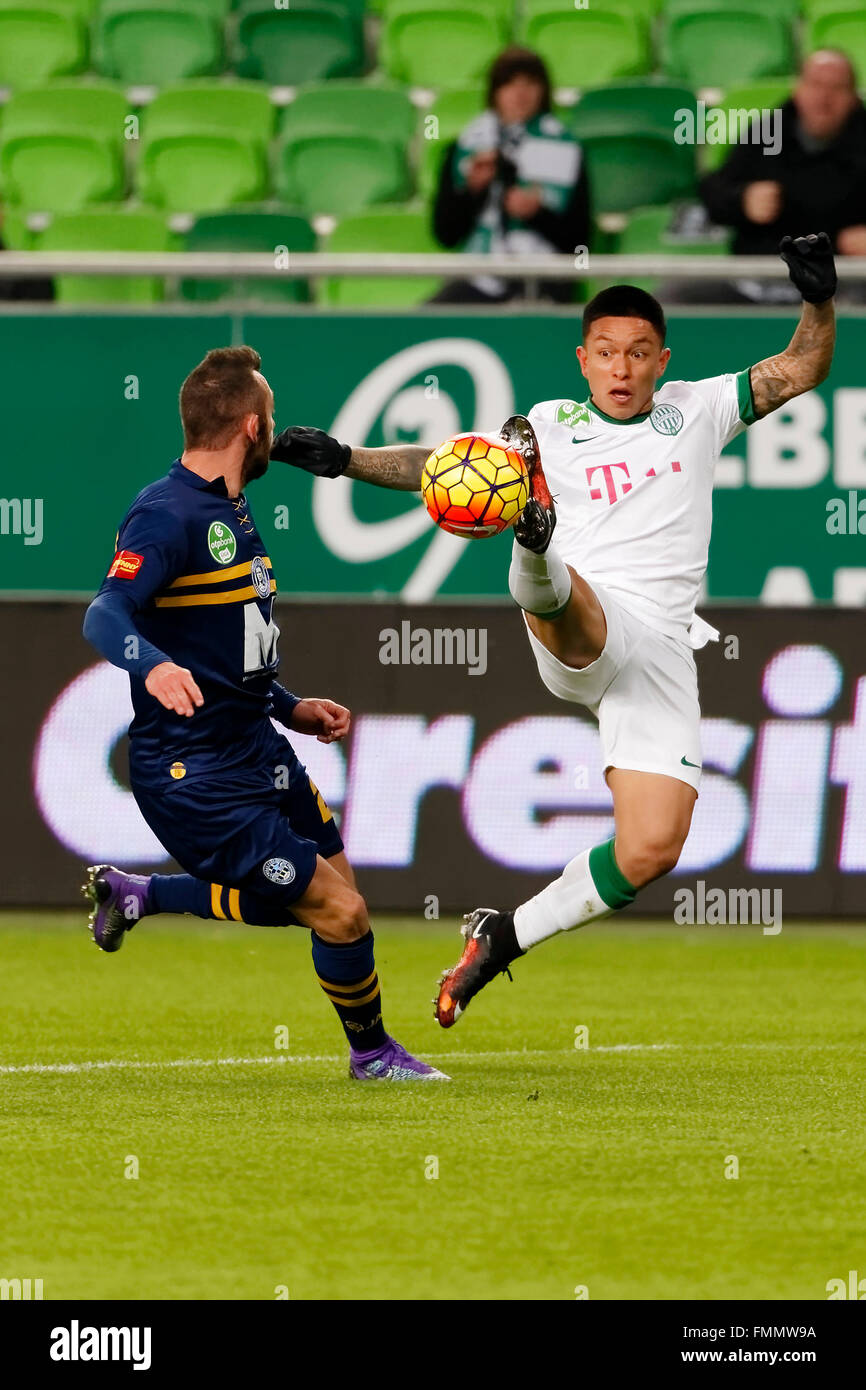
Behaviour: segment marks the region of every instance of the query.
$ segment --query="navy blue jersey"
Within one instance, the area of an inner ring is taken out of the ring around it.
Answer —
[[[133,627],[124,656],[129,671],[135,717],[130,729],[131,750],[138,760],[188,752],[226,751],[261,733],[277,698],[286,694],[276,683],[279,629],[272,618],[276,589],[272,566],[244,495],[230,498],[222,476],[210,483],[175,460],[168,474],[147,487],[134,500],[117,533],[117,554],[94,602],[94,613],[122,605]],[[204,704],[189,718],[166,709],[145,688],[145,677],[158,661],[168,659],[190,670],[203,695]],[[295,697],[281,703],[291,711]],[[278,698],[276,714],[286,720]]]

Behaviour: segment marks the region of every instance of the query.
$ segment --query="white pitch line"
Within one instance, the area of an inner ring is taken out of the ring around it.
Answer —
[[[0,1064],[0,1075],[18,1075],[73,1074],[112,1069],[140,1070],[281,1065],[338,1064],[347,1060],[346,1054],[281,1054],[256,1057],[184,1058],[157,1060],[118,1059],[57,1063]],[[610,1053],[647,1052],[684,1049],[690,1052],[716,1051],[720,1049],[796,1051],[801,1054],[808,1047],[802,1041],[755,1041],[735,1043],[623,1043],[593,1046],[586,1049],[563,1048],[547,1049],[459,1050],[418,1053],[422,1059],[446,1063],[451,1060],[496,1060],[512,1058],[566,1057],[578,1052]],[[808,1045],[810,1052],[844,1049],[851,1045],[845,1042],[824,1042]]]
[[[221,1066],[298,1065],[321,1063],[338,1063],[346,1059],[343,1054],[316,1054],[302,1055],[281,1054],[276,1056],[208,1058],[184,1058],[160,1060],[114,1059],[58,1063],[0,1064],[0,1074],[72,1074],[111,1069],[172,1069]],[[522,1049],[490,1051],[453,1050],[448,1052],[421,1053],[422,1058],[444,1061],[454,1058],[474,1060],[479,1059],[522,1058],[549,1056],[570,1056],[576,1049]],[[636,1051],[652,1051],[679,1047],[673,1043],[642,1044],[638,1043],[623,1043],[612,1045],[600,1045],[586,1050],[599,1052]]]

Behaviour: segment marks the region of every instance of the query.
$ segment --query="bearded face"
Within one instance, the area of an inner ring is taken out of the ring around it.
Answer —
[[[250,482],[264,476],[268,468],[270,451],[273,440],[273,430],[271,422],[264,416],[258,415],[258,432],[256,440],[248,440],[241,476],[241,484],[242,490]]]

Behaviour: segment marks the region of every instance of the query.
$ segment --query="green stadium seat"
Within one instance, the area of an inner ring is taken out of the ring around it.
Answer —
[[[828,0],[820,8],[811,12],[804,39],[804,51],[810,53],[822,48],[832,48],[841,50],[849,56],[857,73],[857,80],[860,87],[866,86],[866,3],[860,0]]]
[[[87,38],[85,25],[75,0],[0,0],[0,86],[18,88],[42,82],[53,76],[79,72],[87,66]]]
[[[284,201],[299,207],[309,214],[328,214],[340,217],[357,212],[371,204],[408,198],[411,190],[405,143],[370,132],[337,129],[332,132],[294,130],[287,115],[286,130],[278,146],[276,170],[277,193]]]
[[[619,9],[626,13],[640,13],[642,17],[652,20],[661,12],[667,0],[599,0],[595,0],[599,8],[610,9]],[[594,0],[588,0],[584,8],[592,8]]]
[[[147,107],[143,119],[143,135],[148,138],[195,133],[234,133],[266,146],[274,132],[275,110],[266,87],[259,83],[201,79],[164,87]]]
[[[617,78],[647,74],[652,67],[648,17],[642,7],[590,5],[587,9],[570,9],[557,0],[526,0],[522,30],[522,41],[542,57],[549,69],[555,86],[580,89],[608,82]]]
[[[676,143],[677,113],[685,109],[695,110],[695,96],[689,89],[658,83],[623,82],[586,91],[574,108],[567,124],[586,152],[594,213],[619,212],[652,203],[661,203],[693,192],[695,185],[695,145]]]
[[[259,207],[241,207],[205,215],[197,219],[185,236],[185,249],[192,252],[234,251],[274,253],[277,247],[285,247],[288,252],[310,252],[316,250],[316,234],[307,219],[292,209],[263,206]],[[286,277],[276,278],[221,280],[183,280],[181,287],[182,298],[197,302],[209,302],[227,298],[250,299],[267,303],[310,302],[309,280]]]
[[[77,209],[91,201],[122,198],[124,188],[123,151],[124,121],[130,111],[124,92],[107,86],[57,83],[17,92],[3,108],[0,123],[0,185],[7,200],[30,208],[57,212]]]
[[[450,143],[457,139],[464,128],[485,109],[486,93],[481,87],[475,86],[438,93],[432,105],[420,113],[418,147],[418,190],[427,197],[433,196],[437,187],[443,158]],[[435,125],[429,120],[435,116]]]
[[[617,232],[597,232],[593,249],[598,254],[616,255],[703,254],[716,256],[725,254],[732,235],[727,229],[715,228],[710,232],[695,232],[690,210],[703,214],[700,205],[688,202],[680,207],[676,204],[640,207],[631,211],[623,228]],[[623,274],[608,278],[594,277],[582,281],[586,300],[611,284],[622,282]],[[659,279],[628,276],[630,282],[656,295],[660,287]]]
[[[770,79],[753,83],[744,84],[729,88],[717,105],[729,112],[759,112],[765,109],[773,110],[783,105],[790,95],[796,80],[793,76]],[[704,147],[702,161],[704,169],[709,172],[721,166],[730,152],[732,143],[736,142],[738,134],[734,134],[734,139],[731,143],[708,144]],[[740,122],[735,118],[736,132],[740,131]],[[732,134],[730,117],[727,130]]]
[[[808,7],[808,0],[805,5],[802,0],[746,0],[743,7],[759,10],[763,13],[771,13],[789,21],[795,21],[803,9]],[[724,0],[664,0],[663,13],[665,18],[680,13],[690,13],[700,10],[716,12],[725,11],[727,7]]]
[[[328,240],[327,249],[332,252],[397,253],[442,253],[442,249],[432,234],[429,210],[384,207],[354,215],[340,222]],[[361,277],[327,277],[323,287],[323,300],[331,307],[364,307],[391,308],[414,307],[422,303],[441,287],[441,277]]]
[[[282,131],[313,133],[321,132],[334,133],[338,128],[350,131],[373,131],[379,136],[408,144],[414,134],[417,112],[404,88],[351,80],[332,79],[299,88],[295,97],[284,110]]]
[[[658,207],[647,207],[635,209],[630,215],[626,226],[616,239],[616,252],[625,255],[666,254],[710,255],[717,256],[726,254],[730,240],[730,233],[726,232],[714,239],[679,234],[670,230],[674,211],[670,205]],[[650,293],[656,293],[659,282],[654,279],[633,281]]]
[[[663,71],[670,77],[681,79],[696,87],[727,87],[737,82],[793,70],[795,56],[791,21],[760,0],[732,0],[723,8],[708,8],[705,0],[696,0],[688,6],[683,5],[666,17],[662,38]]]
[[[207,0],[103,0],[95,24],[95,56],[98,70],[108,76],[132,84],[163,85],[183,78],[220,72],[224,66],[222,20]]]
[[[276,9],[272,0],[247,0],[237,12],[234,45],[234,68],[240,76],[263,79],[272,84],[295,85],[322,78],[359,75],[363,69],[363,34],[359,14],[352,7],[329,0],[292,0],[287,8]]]
[[[121,88],[98,80],[77,78],[72,80],[56,80],[14,93],[0,110],[0,131],[6,135],[39,131],[48,128],[83,128],[105,140],[121,140],[123,136],[123,122],[130,109],[129,101]]]
[[[2,210],[2,222],[0,222],[0,229],[4,246],[11,250],[33,250],[33,233],[28,225],[26,211],[18,206],[7,204]]]
[[[70,0],[70,6],[80,17],[85,26],[90,26],[99,4],[99,0]],[[31,8],[35,3],[38,7],[39,0],[27,0],[27,7]]]
[[[379,56],[382,67],[393,78],[411,85],[436,88],[463,87],[484,77],[493,61],[506,44],[510,35],[511,12],[493,0],[477,0],[470,8],[460,0],[391,0],[384,13]]]
[[[176,241],[168,229],[164,215],[152,209],[118,207],[97,207],[59,215],[34,239],[34,249],[46,251],[120,251],[163,252],[177,249]],[[139,276],[101,277],[62,275],[55,278],[55,294],[59,302],[73,304],[122,304],[159,302],[163,297],[163,278]]]
[[[259,200],[268,194],[266,149],[275,116],[266,90],[253,84],[190,83],[162,91],[148,108],[144,117],[138,175],[140,192],[144,201],[176,211],[203,212]]]

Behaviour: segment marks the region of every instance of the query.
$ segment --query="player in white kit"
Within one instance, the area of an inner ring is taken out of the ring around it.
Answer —
[[[501,433],[523,452],[530,471],[530,501],[516,524],[508,588],[522,612],[542,680],[557,697],[585,706],[598,718],[605,776],[613,797],[615,838],[573,858],[557,880],[511,913],[482,907],[467,915],[461,959],[441,979],[435,1014],[442,1027],[451,1026],[482,987],[538,942],[627,906],[642,887],[675,867],[687,835],[700,783],[700,713],[693,651],[716,633],[694,611],[707,561],[715,464],[723,447],[742,429],[823,381],[833,360],[835,274],[831,243],[824,234],[782,240],[779,250],[804,301],[798,326],[786,350],[736,374],[658,385],[670,359],[661,304],[642,289],[620,285],[598,294],[583,312],[583,343],[576,351],[590,394],[583,404],[559,397],[507,421]],[[391,488],[418,491],[429,447],[414,445],[353,449],[317,429],[296,426],[275,439],[270,456],[324,477],[344,475]]]
[[[783,240],[780,250],[804,299],[801,320],[786,351],[736,374],[658,384],[669,362],[663,310],[655,298],[632,286],[617,286],[602,292],[586,306],[578,357],[590,393],[585,403],[554,398],[507,422],[501,433],[522,451],[530,469],[531,499],[515,527],[509,589],[521,609],[542,681],[559,698],[582,705],[598,718],[605,775],[613,797],[615,838],[572,859],[559,878],[511,913],[482,907],[467,915],[461,959],[440,981],[435,1014],[442,1027],[451,1027],[480,988],[538,942],[627,906],[642,887],[675,867],[688,833],[701,777],[700,712],[693,650],[719,635],[694,613],[707,563],[715,466],[722,448],[744,428],[825,379],[833,353],[835,271],[829,239],[823,235]]]

